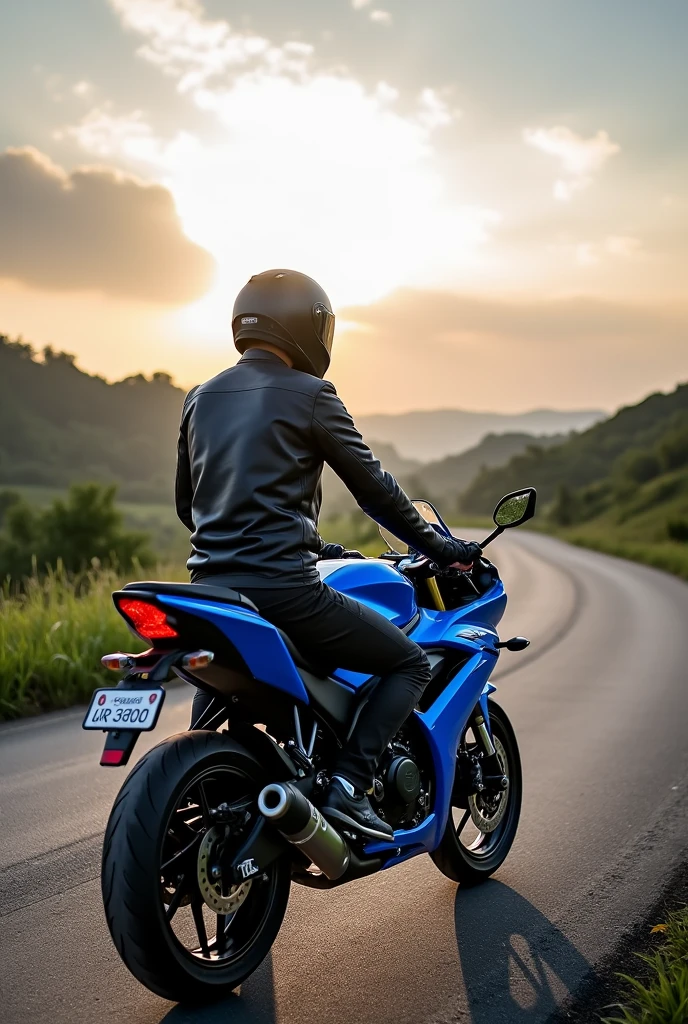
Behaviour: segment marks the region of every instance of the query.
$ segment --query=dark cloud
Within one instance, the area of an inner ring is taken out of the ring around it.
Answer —
[[[61,290],[95,289],[113,295],[168,304],[181,304],[202,296],[209,286],[215,265],[212,256],[184,236],[170,192],[159,185],[149,185],[108,169],[84,168],[68,174],[35,149],[8,150],[0,156],[0,275],[37,287]]]

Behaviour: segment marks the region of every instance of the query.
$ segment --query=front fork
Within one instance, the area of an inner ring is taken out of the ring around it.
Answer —
[[[488,692],[487,688],[469,719],[469,724],[481,749],[475,753],[469,753],[464,750],[459,751],[457,769],[454,785],[454,797],[462,801],[458,806],[467,806],[467,796],[488,790],[492,795],[507,788],[508,780],[505,775],[494,744],[489,724]]]

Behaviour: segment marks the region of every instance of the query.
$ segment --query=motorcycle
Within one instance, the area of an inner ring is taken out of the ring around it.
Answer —
[[[428,655],[433,675],[416,708],[390,743],[378,766],[371,801],[377,813],[394,827],[394,842],[374,841],[328,822],[318,810],[338,749],[345,743],[377,679],[312,663],[239,592],[204,585],[151,582],[132,582],[113,595],[115,606],[134,634],[152,646],[142,654],[111,653],[102,659],[107,668],[125,673],[116,686],[96,689],[83,725],[106,733],[100,765],[126,766],[141,732],[154,729],[165,697],[164,683],[174,677],[207,691],[214,698],[192,730],[168,737],[142,757],[128,775],[113,806],[105,834],[102,859],[102,892],[107,923],[114,943],[128,970],[151,991],[172,1001],[204,1001],[226,995],[248,977],[267,956],[283,921],[292,882],[321,889],[333,888],[428,853],[442,874],[465,886],[484,882],[504,861],[514,840],[520,815],[522,780],[517,740],[505,711],[491,698],[496,687],[488,681],[502,650],[521,651],[530,643],[522,636],[500,642],[496,629],[508,600],[496,567],[483,556],[469,571],[443,570],[381,529],[387,549],[378,559],[320,561],[319,572],[328,585],[378,610],[417,642]],[[494,512],[495,529],[481,546],[533,517],[537,493],[531,487],[502,497]],[[450,531],[430,502],[415,501],[415,507],[440,533]]]

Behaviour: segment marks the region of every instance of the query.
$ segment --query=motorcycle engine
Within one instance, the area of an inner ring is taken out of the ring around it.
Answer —
[[[426,774],[419,766],[411,744],[404,738],[399,735],[392,741],[380,763],[374,784],[373,803],[378,814],[395,829],[401,827],[412,828],[418,825],[426,816],[429,810],[430,800],[428,782]]]

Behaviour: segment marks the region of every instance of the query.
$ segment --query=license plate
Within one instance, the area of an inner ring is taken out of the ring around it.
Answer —
[[[99,689],[94,692],[88,711],[82,724],[83,729],[107,730],[122,729],[138,731],[148,731],[154,728],[164,701],[165,693],[163,688],[156,687],[143,689],[129,689],[107,688]]]

